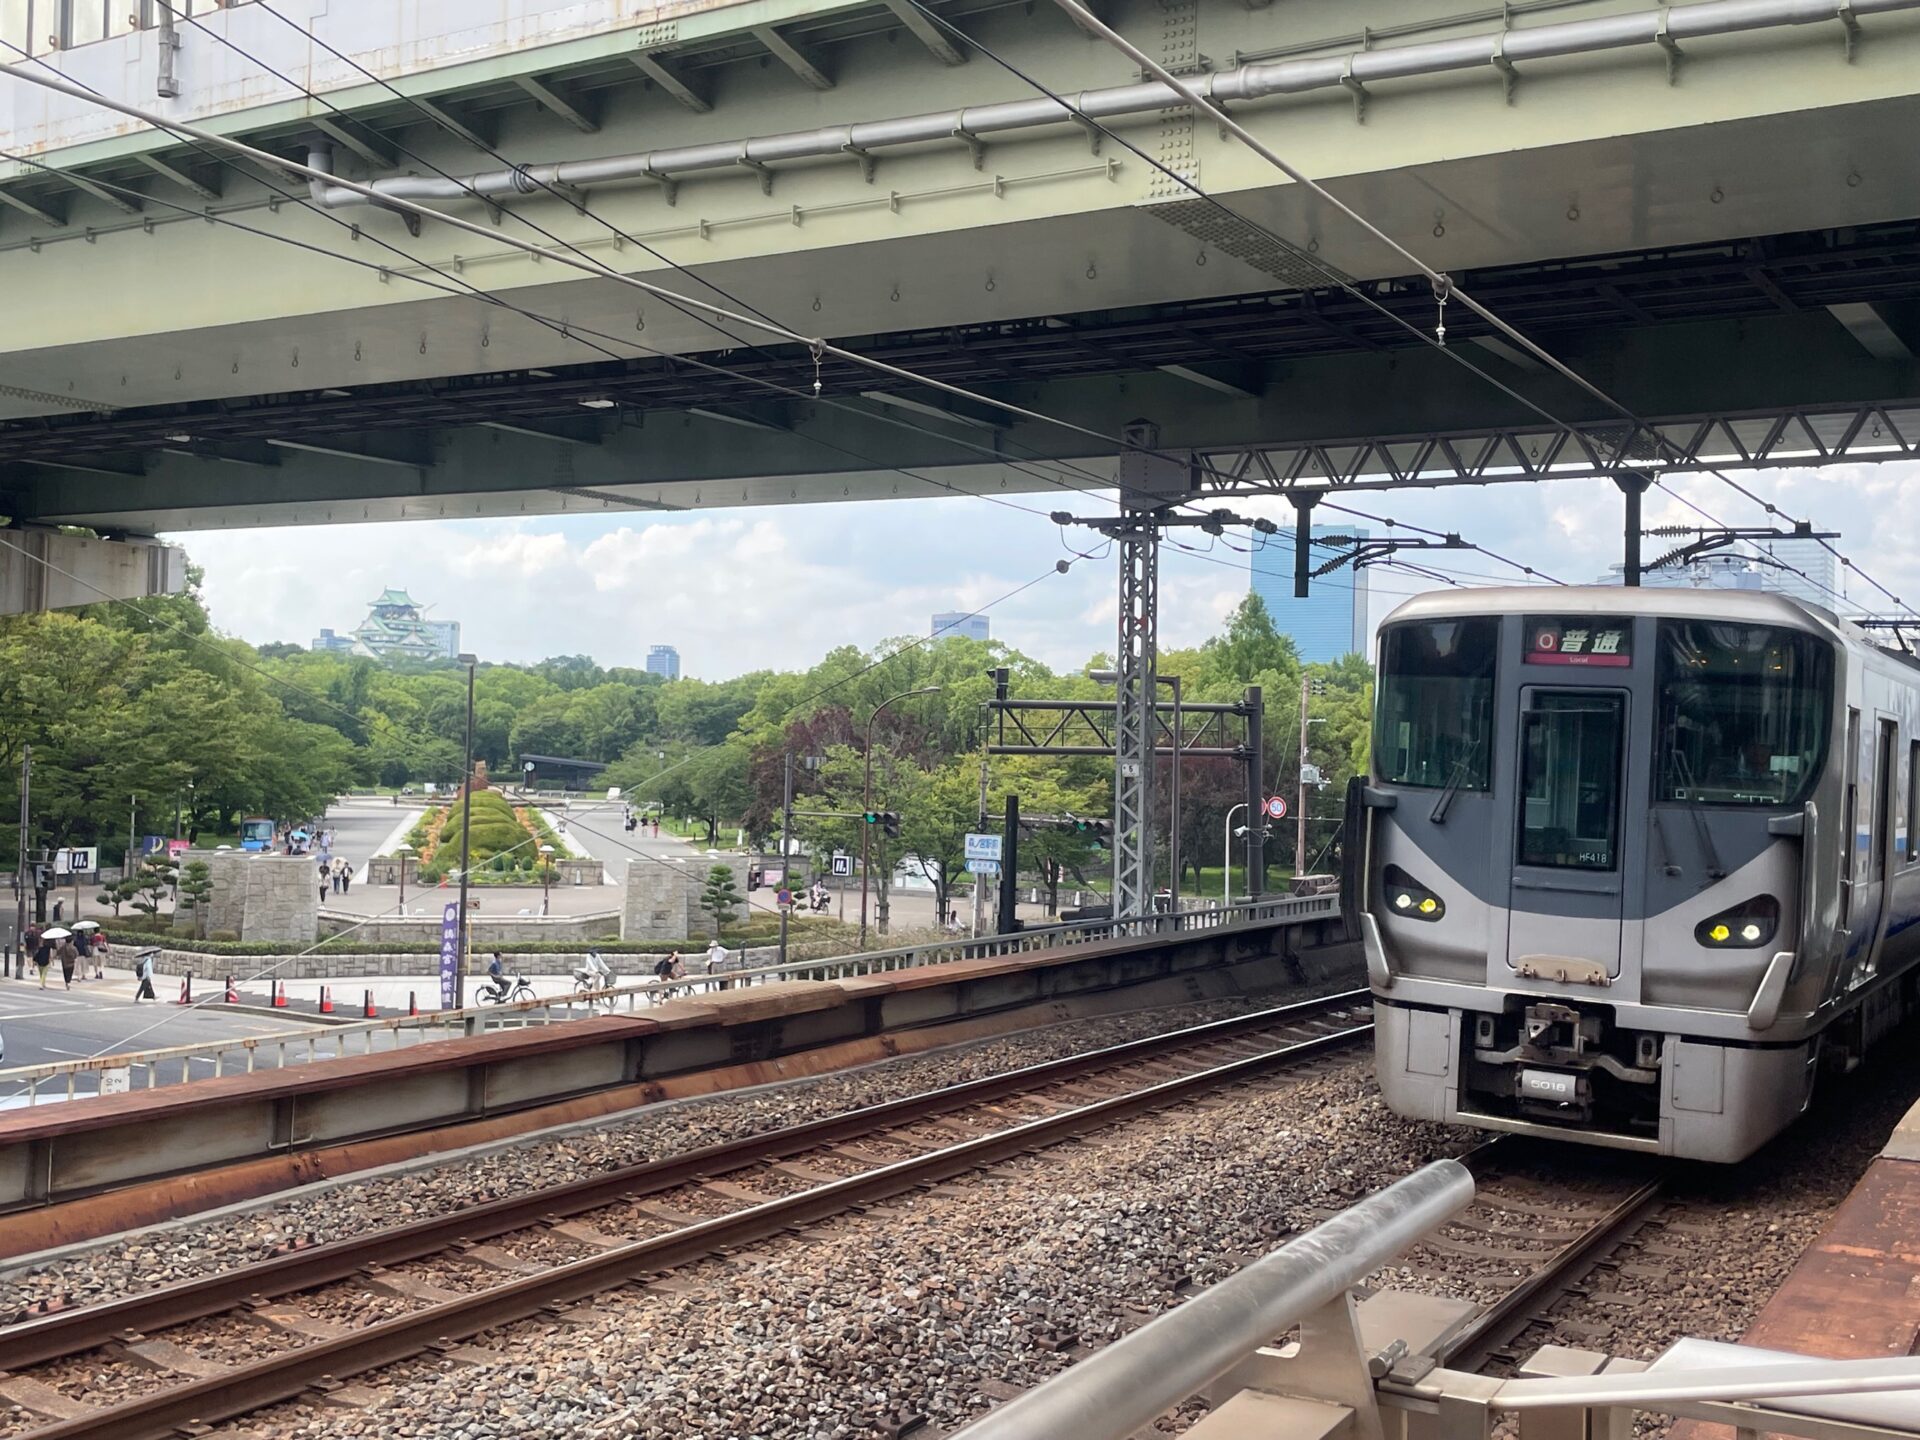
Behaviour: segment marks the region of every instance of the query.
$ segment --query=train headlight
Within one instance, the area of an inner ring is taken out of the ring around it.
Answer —
[[[1445,914],[1445,902],[1427,888],[1415,881],[1398,865],[1387,865],[1384,875],[1385,889],[1388,901],[1395,912],[1405,917],[1426,921],[1439,921]]]
[[[1780,916],[1780,904],[1773,896],[1757,896],[1701,922],[1695,929],[1696,941],[1710,948],[1757,948],[1770,942],[1777,932]]]

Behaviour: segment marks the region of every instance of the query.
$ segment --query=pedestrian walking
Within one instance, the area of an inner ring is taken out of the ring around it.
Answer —
[[[730,982],[723,977],[728,964],[729,953],[717,936],[711,944],[707,956],[707,973],[711,976],[720,976],[716,989],[728,989]]]
[[[47,977],[53,954],[53,941],[38,931],[31,931],[28,942],[32,945],[32,959],[38,974],[40,989],[47,989]]]
[[[91,942],[90,951],[93,968],[93,980],[104,980],[104,964],[111,952],[109,939],[105,931],[96,931]]]
[[[53,902],[52,911],[53,923],[57,925],[62,922],[63,914],[64,900],[56,897]]]
[[[78,950],[71,936],[62,940],[56,952],[56,956],[59,961],[63,978],[64,988],[71,990],[79,957]]]
[[[136,962],[136,974],[139,982],[134,999],[136,1003],[142,1000],[157,1000],[153,985],[154,957],[158,952],[156,948],[140,952]]]
[[[323,870],[318,883],[318,890],[319,904],[324,906],[327,900],[331,886],[330,876]]]
[[[343,858],[338,862],[339,866],[340,890],[343,895],[349,894],[354,872],[351,862]]]
[[[344,859],[335,859],[331,867],[331,880],[332,892],[336,895],[343,894],[343,879],[346,867]]]

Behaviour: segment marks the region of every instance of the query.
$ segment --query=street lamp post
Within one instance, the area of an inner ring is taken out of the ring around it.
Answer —
[[[477,656],[463,653],[456,658],[467,670],[465,741],[465,764],[462,789],[462,836],[458,906],[458,937],[461,972],[465,973],[469,967],[470,949],[470,930],[468,906],[470,845],[470,825],[473,767],[474,700]]]
[[[1240,802],[1228,810],[1223,828],[1223,907],[1230,905],[1231,851],[1232,825],[1234,813],[1248,808],[1247,802]]]
[[[863,792],[863,813],[872,813],[871,781],[872,777],[872,744],[874,723],[882,711],[899,701],[917,696],[939,692],[943,687],[935,685],[916,688],[892,696],[882,702],[871,712],[866,726]],[[863,822],[862,835],[860,937],[860,948],[864,950],[868,934],[868,885],[871,826]]]
[[[550,912],[550,889],[552,877],[554,846],[544,843],[538,847],[544,861],[543,896],[542,916],[547,917]]]

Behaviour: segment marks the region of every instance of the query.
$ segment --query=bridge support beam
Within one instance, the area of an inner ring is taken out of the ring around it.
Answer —
[[[77,536],[46,529],[0,529],[0,614],[12,615],[181,592],[186,587],[186,551],[151,540],[110,540]]]

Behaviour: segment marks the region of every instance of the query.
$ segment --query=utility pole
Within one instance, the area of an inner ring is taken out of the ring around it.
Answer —
[[[130,796],[129,829],[129,843],[123,865],[123,872],[130,875],[133,866],[136,843],[137,813],[137,795]]]
[[[1650,477],[1639,473],[1614,475],[1615,482],[1623,494],[1625,504],[1623,584],[1628,587],[1639,587],[1642,583],[1641,546],[1642,528],[1642,498],[1652,482]]]
[[[977,830],[981,833],[985,832],[988,816],[989,786],[989,748],[992,731],[990,724],[982,724],[982,738]],[[980,937],[985,921],[985,876],[976,873],[973,877],[973,904],[972,933],[975,938]],[[1009,696],[1009,667],[996,667],[988,672],[994,683],[995,701],[1004,702]]]
[[[461,970],[463,974],[471,969],[471,939],[468,896],[469,888],[471,799],[473,776],[473,753],[475,674],[478,658],[471,654],[461,654],[456,659],[467,667],[467,689],[465,739],[465,769],[462,788],[462,833],[459,894],[458,899],[458,944]],[[404,854],[401,859],[404,886]]]
[[[1257,901],[1265,890],[1264,822],[1260,819],[1264,806],[1263,761],[1263,733],[1264,711],[1262,686],[1250,685],[1245,689],[1243,702],[1246,714],[1248,756],[1246,775],[1249,813],[1247,836],[1248,895],[1250,900]]]
[[[1170,869],[1169,911],[1178,915],[1180,905],[1182,852],[1181,847],[1181,783],[1183,736],[1183,693],[1181,676],[1157,676],[1158,681],[1171,687],[1173,694],[1172,741],[1169,783],[1170,805],[1169,858]]]
[[[780,837],[782,886],[790,897],[794,894],[791,872],[791,844],[790,839],[794,792],[793,755],[790,746],[784,755],[783,801]],[[789,919],[792,903],[780,907],[779,928],[779,963],[783,965],[787,962]]]
[[[15,934],[16,978],[24,978],[24,939],[27,927],[26,882],[28,872],[27,855],[29,837],[31,748],[29,744],[23,746],[19,792],[19,827],[16,881],[16,925]]]
[[[1308,747],[1310,679],[1303,668],[1301,677],[1296,815],[1296,852],[1294,872],[1296,879],[1305,873],[1307,837],[1307,797],[1306,772],[1309,761]]]
[[[1006,796],[999,892],[1000,915],[998,925],[998,934],[1014,934],[1020,928],[1017,916],[1017,885],[1019,818],[1019,797],[1013,793]]]

